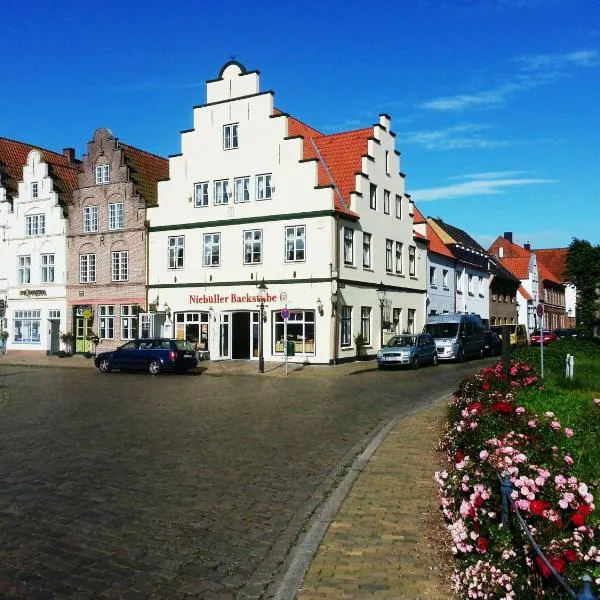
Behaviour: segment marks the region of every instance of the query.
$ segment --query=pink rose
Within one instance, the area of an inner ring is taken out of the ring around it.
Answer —
[[[565,436],[570,438],[571,437],[572,437],[574,432],[573,431],[571,428],[565,428],[564,431]]]
[[[569,465],[573,465],[574,463],[574,461],[571,456],[567,455],[564,456],[564,461]]]
[[[517,407],[515,411],[515,413],[519,415],[525,413],[525,408],[523,407]]]
[[[561,429],[561,426],[559,422],[557,421],[552,421],[551,423],[551,427],[555,430]]]

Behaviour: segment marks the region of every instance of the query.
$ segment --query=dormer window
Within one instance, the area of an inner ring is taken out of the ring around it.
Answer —
[[[110,180],[110,164],[102,164],[96,166],[95,171],[95,183],[98,185],[108,184]]]
[[[234,149],[238,148],[238,123],[228,124],[223,127],[223,146],[224,150]]]
[[[31,187],[32,193],[32,198],[36,199],[37,197],[38,199],[39,191],[38,186],[38,182],[32,182],[32,189]]]

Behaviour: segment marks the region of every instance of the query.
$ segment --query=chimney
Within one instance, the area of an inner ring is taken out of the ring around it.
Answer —
[[[525,243],[524,245],[524,249],[528,251],[530,251],[531,250],[530,243]]]
[[[68,158],[69,162],[74,162],[75,160],[75,149],[73,148],[64,148],[63,151],[63,155]]]
[[[512,243],[513,241],[513,237],[512,232],[504,232],[504,233],[503,237],[507,240]]]

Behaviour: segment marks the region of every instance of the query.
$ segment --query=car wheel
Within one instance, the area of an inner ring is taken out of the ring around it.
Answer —
[[[465,353],[463,348],[460,348],[458,353],[457,358],[458,362],[465,362]]]
[[[419,357],[415,357],[413,362],[412,364],[412,368],[414,369],[418,369],[419,367]]]
[[[479,352],[479,359],[481,359],[485,358],[486,354],[485,349],[483,348],[481,348]]]
[[[437,353],[435,353],[433,357],[433,358],[432,362],[433,366],[437,366],[439,363],[439,361]]]
[[[160,361],[156,360],[152,360],[149,364],[148,370],[151,375],[157,375],[160,373],[161,369],[161,365]]]
[[[112,369],[112,366],[109,360],[105,358],[104,358],[99,361],[98,365],[98,369],[103,373],[110,373]]]
[[[383,364],[378,364],[378,369],[383,370],[385,369],[383,368],[385,368]]]

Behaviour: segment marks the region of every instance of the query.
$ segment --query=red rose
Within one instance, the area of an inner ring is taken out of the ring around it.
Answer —
[[[563,552],[563,556],[566,560],[570,562],[574,562],[578,560],[578,555],[575,551],[571,549],[568,549]]]
[[[585,523],[585,515],[582,515],[582,514],[578,512],[573,515],[572,515],[571,519],[573,523],[576,527],[580,527],[584,525]]]
[[[549,577],[551,575],[551,571],[550,570],[542,559],[542,558],[538,556],[535,558],[535,562],[542,575],[545,577]]]
[[[475,506],[475,507],[479,508],[484,503],[484,499],[479,495],[477,495],[474,500],[473,503]]]
[[[534,500],[530,502],[529,507],[530,512],[535,515],[542,515],[545,510],[549,510],[552,506],[551,504],[542,500]]]
[[[490,389],[490,386],[488,382],[484,382],[482,385],[482,390],[487,391]]]
[[[591,507],[587,504],[583,504],[578,507],[577,512],[583,515],[583,516],[587,516],[593,512]]]
[[[480,414],[483,410],[483,406],[481,402],[476,402],[469,404],[466,408],[468,412],[475,412],[475,414]]]
[[[485,553],[490,543],[488,539],[483,537],[478,537],[476,544],[478,552]]]
[[[567,566],[566,562],[563,558],[559,557],[554,557],[549,559],[550,563],[557,573],[562,574],[565,570]]]
[[[502,401],[497,401],[493,406],[493,411],[502,414],[509,414],[513,412],[515,410],[513,406],[509,403]]]
[[[460,449],[456,452],[455,457],[455,462],[458,463],[462,462],[465,456],[464,452]]]

